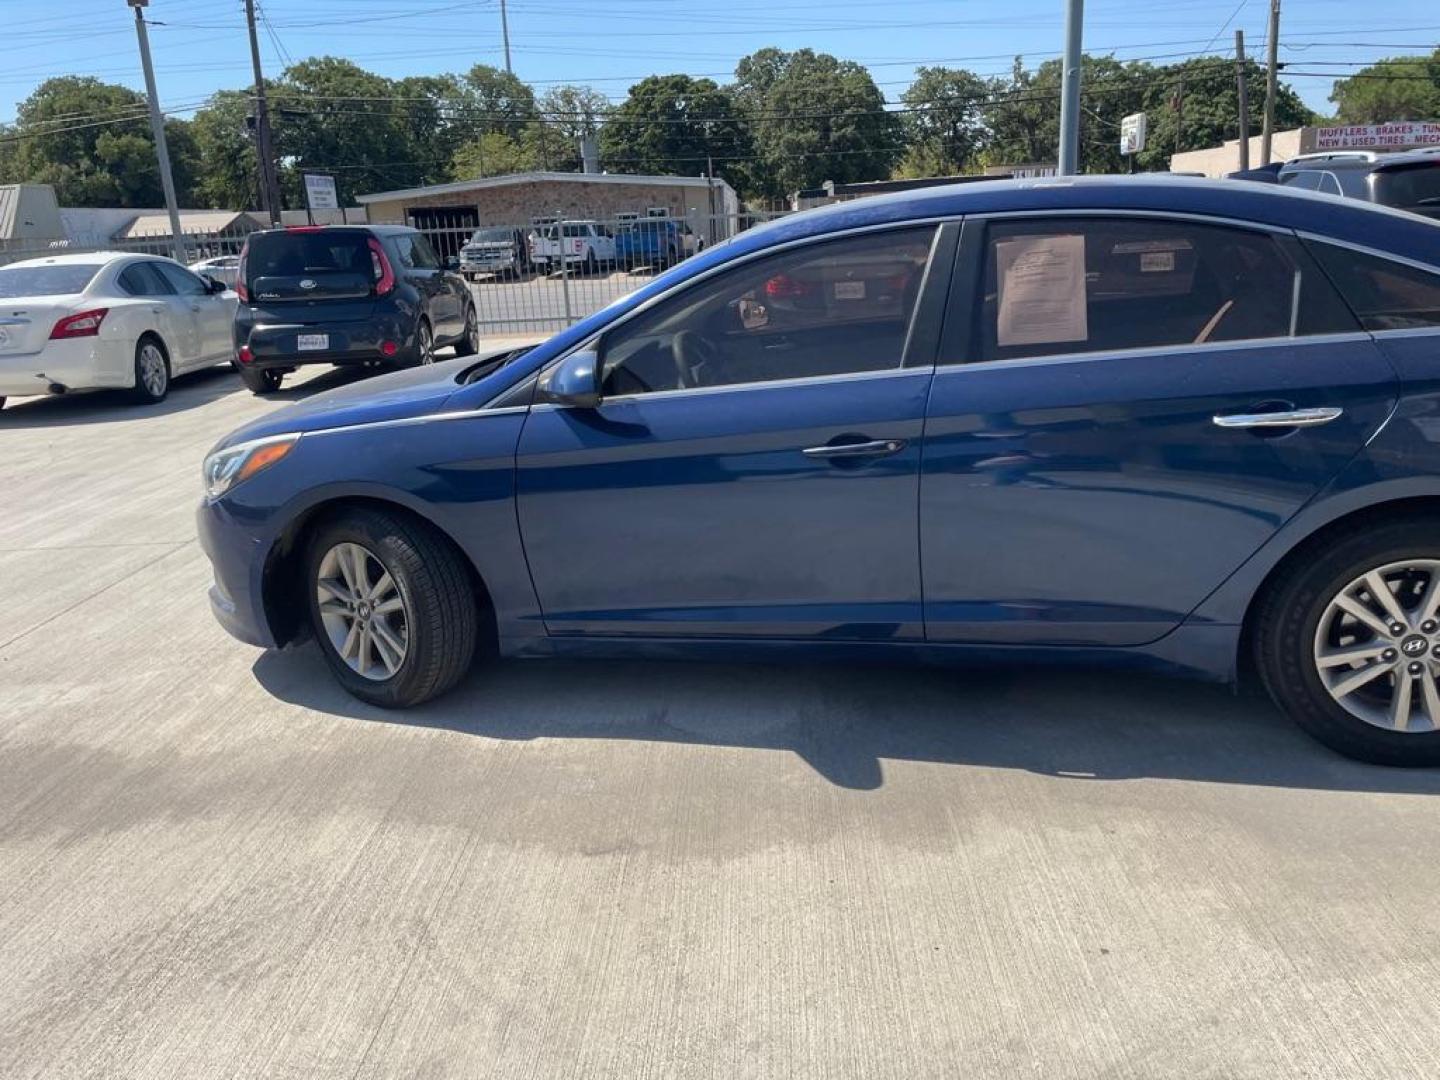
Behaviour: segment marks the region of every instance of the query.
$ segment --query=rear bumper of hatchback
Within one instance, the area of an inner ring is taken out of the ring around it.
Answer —
[[[377,314],[368,319],[352,321],[272,324],[260,323],[247,327],[238,322],[236,328],[236,346],[248,345],[250,355],[244,366],[260,369],[289,368],[311,364],[402,363],[414,356],[416,345],[411,327],[402,321],[398,314]],[[323,345],[312,347],[317,338],[323,338]],[[387,343],[392,347],[387,354]]]

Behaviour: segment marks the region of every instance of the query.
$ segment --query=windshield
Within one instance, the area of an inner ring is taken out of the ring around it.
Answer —
[[[1440,208],[1440,161],[1377,170],[1373,175],[1373,181],[1376,201],[1385,205],[1400,208]]]
[[[470,242],[475,244],[484,243],[505,242],[513,239],[512,231],[507,228],[497,227],[477,230],[472,236]]]
[[[0,296],[4,298],[75,294],[83,291],[101,268],[101,264],[65,264],[59,265],[28,267],[13,267],[0,269]]]

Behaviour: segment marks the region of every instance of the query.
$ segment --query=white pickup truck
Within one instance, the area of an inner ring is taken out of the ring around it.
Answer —
[[[558,266],[562,251],[566,265],[578,265],[588,271],[596,269],[600,264],[613,264],[616,257],[616,243],[613,233],[608,227],[593,220],[569,220],[536,228],[531,239],[531,261],[541,268],[552,269]]]

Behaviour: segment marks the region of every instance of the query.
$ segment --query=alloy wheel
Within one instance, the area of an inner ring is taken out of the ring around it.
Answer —
[[[427,323],[421,323],[417,334],[418,338],[419,362],[423,365],[433,364],[435,359],[432,333]]]
[[[472,354],[479,351],[480,345],[480,336],[478,326],[478,320],[473,306],[467,313],[465,333],[467,344]]]
[[[1385,564],[1356,577],[1331,599],[1321,615],[1314,639],[1314,661],[1321,682],[1333,700],[1353,716],[1373,726],[1392,731],[1418,733],[1440,730],[1440,579],[1440,560],[1417,559]]]
[[[146,391],[152,398],[159,398],[165,395],[168,381],[168,373],[165,358],[159,347],[152,342],[147,342],[141,346],[139,357],[138,373]]]
[[[403,664],[409,649],[410,614],[395,581],[377,557],[364,546],[349,541],[332,546],[320,561],[316,582],[317,603],[324,630],[336,654],[358,675],[376,682],[393,677]]]

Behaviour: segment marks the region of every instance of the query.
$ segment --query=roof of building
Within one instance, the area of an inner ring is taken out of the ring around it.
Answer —
[[[241,231],[251,231],[263,227],[259,221],[248,213],[223,210],[211,211],[181,211],[179,215],[182,231],[186,234],[199,235]],[[171,235],[171,228],[168,213],[141,213],[114,236],[118,240]]]
[[[58,212],[53,191],[50,185],[14,184],[0,186],[0,241],[7,240],[60,236]]]
[[[381,192],[356,196],[356,201],[363,204],[445,194],[539,182],[610,184],[641,184],[653,186],[688,186],[703,185],[706,178],[702,176],[673,176],[626,174],[534,171]],[[724,180],[716,177],[716,186],[728,186]]]

